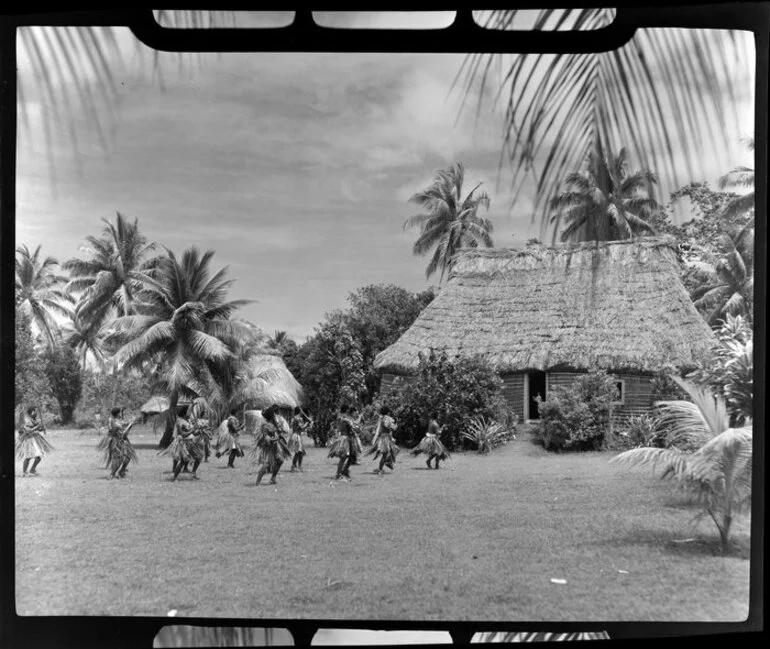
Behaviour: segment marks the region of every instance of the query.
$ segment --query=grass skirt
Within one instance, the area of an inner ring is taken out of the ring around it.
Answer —
[[[121,465],[128,461],[138,462],[138,458],[131,442],[126,438],[111,436],[105,438],[107,441],[102,450],[104,462],[108,466]]]
[[[243,457],[244,453],[243,448],[238,437],[225,428],[226,429],[220,431],[216,441],[215,448],[216,451],[221,454],[229,454],[231,451],[236,450],[239,457]]]
[[[175,461],[186,463],[192,463],[203,460],[204,456],[204,449],[202,440],[194,437],[183,438],[177,435],[169,446],[158,454],[161,455],[170,456]]]
[[[302,439],[301,433],[295,432],[290,435],[288,442],[288,446],[291,454],[293,456],[298,453],[305,455],[306,453]]]
[[[37,457],[42,457],[53,450],[53,446],[47,440],[41,432],[21,432],[15,445],[15,451],[17,459],[31,459]]]
[[[339,435],[333,442],[330,447],[328,455],[329,458],[336,457],[341,458],[346,457],[351,454],[351,444],[350,439],[345,435]]]
[[[386,458],[386,463],[395,463],[395,459],[400,450],[396,444],[392,440],[389,435],[381,435],[374,445],[367,451],[367,455],[373,455],[375,460],[381,455]]]
[[[426,434],[419,444],[411,451],[411,455],[417,455],[421,453],[424,453],[429,456],[438,456],[440,460],[446,460],[450,458],[450,454],[446,450],[436,435],[430,434]]]
[[[292,453],[286,440],[280,433],[276,438],[271,440],[265,435],[259,435],[256,440],[256,444],[249,450],[249,459],[254,463],[265,466],[268,471],[274,471],[278,464],[291,457]]]
[[[355,452],[358,456],[363,454],[363,446],[361,442],[360,438],[358,434],[354,434],[354,444]]]

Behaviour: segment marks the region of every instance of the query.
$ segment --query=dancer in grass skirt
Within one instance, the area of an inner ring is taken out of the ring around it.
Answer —
[[[38,476],[36,469],[45,454],[52,451],[53,447],[45,437],[46,431],[35,407],[31,406],[27,409],[22,427],[19,431],[15,449],[17,458],[23,461],[23,477],[27,477],[30,461],[32,464],[29,475]]]
[[[123,420],[121,408],[116,407],[111,410],[111,415],[108,423],[107,442],[103,449],[105,463],[110,467],[110,474],[109,479],[125,477],[129,463],[138,459],[132,444],[128,438],[128,434],[136,420],[134,419],[127,423]]]
[[[429,470],[431,467],[431,461],[435,459],[435,469],[439,469],[439,461],[449,459],[450,455],[446,450],[440,440],[440,435],[442,431],[437,422],[438,415],[434,412],[430,416],[428,431],[425,436],[417,446],[411,451],[412,455],[417,455],[424,452],[428,457],[426,464]]]
[[[278,411],[276,406],[270,406],[261,413],[265,421],[256,437],[256,443],[250,451],[251,460],[260,465],[256,481],[257,486],[268,471],[271,475],[270,484],[276,484],[276,477],[284,461],[292,455],[287,441],[282,431],[282,426],[278,419]]]
[[[185,466],[192,462],[191,478],[198,480],[197,470],[204,456],[204,447],[197,430],[192,421],[192,413],[188,411],[183,411],[175,423],[175,436],[170,446],[158,454],[170,456],[173,461],[172,471],[173,475],[171,481],[175,481]]]
[[[205,405],[200,401],[195,401],[191,407],[192,422],[203,448],[204,453],[203,462],[207,462],[210,455],[211,449],[212,430],[210,424],[210,415]]]
[[[219,433],[216,445],[216,458],[229,453],[227,468],[234,468],[234,462],[236,457],[244,457],[244,452],[239,439],[240,433],[244,426],[238,421],[235,408],[233,409],[229,417],[220,424]]]
[[[349,416],[353,426],[353,441],[355,445],[356,454],[354,459],[350,464],[357,465],[361,464],[360,459],[363,455],[364,451],[360,437],[362,425],[363,413],[357,413],[354,408],[351,408],[349,412]]]
[[[379,411],[380,416],[378,420],[375,433],[372,442],[372,446],[367,453],[369,455],[374,454],[374,460],[380,455],[380,461],[379,468],[373,472],[383,475],[385,466],[393,470],[399,449],[395,442],[393,434],[397,427],[395,421],[390,415],[390,409],[386,406],[382,406]]]
[[[340,457],[335,478],[338,479],[350,480],[349,467],[357,461],[357,447],[355,441],[355,425],[348,413],[348,408],[344,403],[340,408],[340,413],[337,424],[338,430],[338,436],[331,445],[328,457]]]
[[[306,454],[303,443],[302,436],[308,429],[312,422],[304,413],[302,413],[299,407],[295,407],[292,422],[292,431],[289,440],[289,448],[292,455],[292,462],[291,471],[297,470],[302,471],[302,463],[303,459]]]

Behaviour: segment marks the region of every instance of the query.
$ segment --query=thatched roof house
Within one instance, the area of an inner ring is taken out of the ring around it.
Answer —
[[[647,409],[650,399],[649,376],[668,368],[690,369],[707,352],[715,337],[695,308],[682,283],[671,237],[646,237],[628,241],[532,246],[525,249],[463,249],[457,256],[447,284],[399,340],[376,356],[374,366],[383,372],[383,385],[393,384],[394,376],[407,374],[417,367],[419,353],[434,349],[455,356],[481,356],[503,376],[511,403],[525,419],[536,416],[535,393],[545,396],[550,385],[567,382],[578,372],[597,367],[617,374],[622,406],[633,396],[634,410]]]
[[[288,369],[279,353],[266,351],[264,353],[254,356],[250,364],[250,378],[245,395],[251,407],[262,410],[271,405],[275,405],[283,409],[292,409],[297,406],[301,406],[304,400],[304,395],[302,387]]]

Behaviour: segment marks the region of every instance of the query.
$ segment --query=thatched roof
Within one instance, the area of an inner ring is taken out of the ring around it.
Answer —
[[[169,408],[170,402],[168,398],[163,396],[153,396],[139,408],[141,412],[147,414],[160,414],[166,412]],[[178,401],[178,406],[190,405],[191,402],[187,399],[181,398]]]
[[[264,409],[271,405],[287,408],[293,408],[302,404],[304,397],[302,387],[287,368],[281,356],[277,353],[266,352],[253,357],[250,366],[251,378],[248,389],[245,395],[252,406],[259,409]]]
[[[685,370],[705,354],[714,340],[711,330],[696,310],[682,283],[671,237],[647,237],[629,241],[533,246],[526,249],[464,249],[459,252],[447,284],[399,340],[376,356],[374,367],[391,372],[409,372],[418,366],[418,354],[432,348],[446,352],[450,357],[481,356],[500,373],[531,370],[603,368],[609,370],[655,372],[671,365]]]
[[[157,414],[165,412],[169,407],[169,398],[158,396],[153,396],[139,408],[141,412],[147,414]]]

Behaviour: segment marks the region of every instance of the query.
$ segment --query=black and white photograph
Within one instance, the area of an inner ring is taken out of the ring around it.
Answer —
[[[13,484],[16,613],[21,616],[168,617],[154,647],[294,644],[288,630],[185,627],[185,619],[331,621],[312,644],[451,643],[445,631],[332,630],[334,620],[429,622],[583,622],[595,625],[572,632],[477,633],[473,643],[608,639],[595,623],[744,622],[750,614],[753,400],[756,49],[752,31],[650,26],[611,51],[546,53],[365,51],[173,52],[146,46],[129,26],[22,25],[16,30],[15,349],[13,423],[16,455],[4,464]],[[493,32],[601,32],[616,18],[614,8],[472,11],[477,27]],[[157,10],[154,19],[166,29],[275,28],[293,24],[294,11]],[[312,12],[315,24],[343,29],[437,30],[452,26],[456,12]]]

